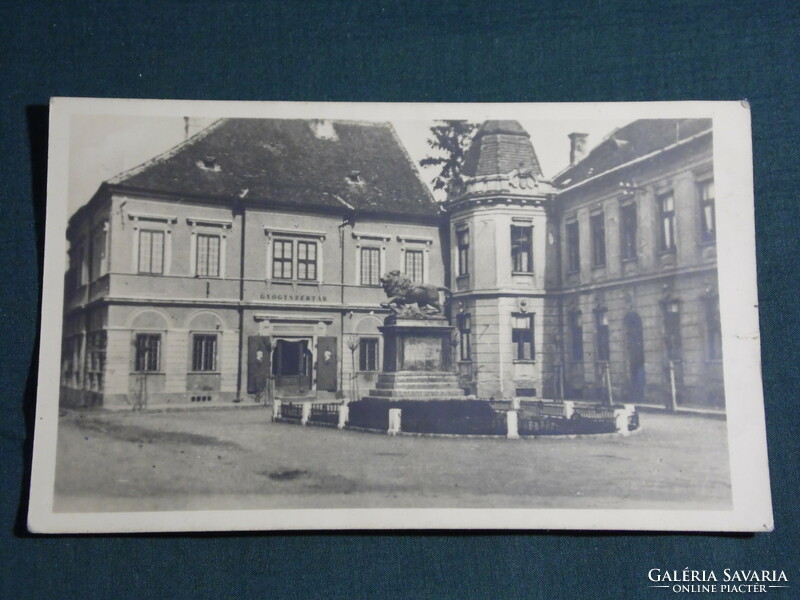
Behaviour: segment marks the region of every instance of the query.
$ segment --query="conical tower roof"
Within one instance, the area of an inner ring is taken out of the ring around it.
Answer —
[[[523,172],[531,172],[537,180],[543,178],[541,167],[530,139],[530,135],[525,130],[516,120],[489,120],[484,122],[476,133],[466,155],[462,173],[469,177],[503,174],[507,174],[516,169]]]

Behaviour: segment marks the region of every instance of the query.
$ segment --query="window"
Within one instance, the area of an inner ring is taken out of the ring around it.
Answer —
[[[139,235],[139,246],[138,273],[162,274],[164,265],[164,231],[140,230]]]
[[[706,300],[706,307],[707,347],[707,355],[709,360],[722,360],[722,350],[721,327],[719,305],[718,297],[714,297]]]
[[[359,371],[378,371],[378,348],[379,340],[376,338],[369,338],[361,337],[359,344]]]
[[[275,240],[273,244],[273,254],[272,275],[273,279],[293,279],[293,249],[294,243],[290,240]]]
[[[297,244],[298,265],[297,270],[297,276],[299,280],[310,281],[317,281],[317,246],[316,242],[302,241],[298,241]]]
[[[715,191],[713,179],[699,183],[698,188],[700,201],[701,215],[701,241],[706,242],[711,242],[715,240],[716,234],[715,205]]]
[[[374,247],[361,247],[361,274],[360,279],[361,285],[370,286],[378,286],[380,283],[380,248]]]
[[[91,280],[95,280],[105,274],[106,268],[106,242],[107,234],[106,229],[102,228],[95,231],[91,243],[91,259],[90,276]]]
[[[197,241],[196,273],[198,277],[219,277],[220,255],[220,235],[197,234]]]
[[[599,309],[595,311],[595,321],[597,341],[597,361],[610,361],[610,340],[607,310],[603,309]]]
[[[582,361],[584,356],[583,343],[583,337],[582,316],[579,310],[569,313],[568,319],[570,338],[570,356],[573,362],[578,362]]]
[[[629,204],[622,207],[620,211],[621,231],[621,254],[622,260],[633,260],[637,258],[638,251],[637,246],[637,210],[635,204]]]
[[[321,268],[322,249],[317,239],[309,239],[313,234],[307,236],[295,234],[297,238],[273,237],[272,230],[267,230],[268,239],[267,246],[268,278],[275,280],[295,280],[305,282],[311,281],[315,282],[319,281]],[[313,236],[324,241],[324,234],[320,233]]]
[[[160,369],[160,358],[161,334],[137,334],[135,337],[135,361],[134,370],[137,372],[158,372]]]
[[[87,334],[86,381],[86,388],[92,391],[102,392],[104,384],[103,380],[106,355],[107,335],[105,331],[98,331]]]
[[[513,357],[516,360],[535,360],[534,337],[534,320],[532,314],[512,314],[512,335]]]
[[[665,342],[668,361],[677,361],[681,360],[682,354],[682,349],[680,325],[680,304],[676,301],[671,301],[664,304],[664,320]]]
[[[217,336],[214,334],[194,334],[193,340],[192,371],[216,371],[216,362]]]
[[[604,213],[591,215],[590,221],[591,225],[592,253],[592,262],[593,266],[597,267],[605,265],[606,259],[605,232]]]
[[[471,315],[467,313],[457,314],[457,326],[459,334],[459,359],[462,361],[471,361]]]
[[[573,273],[578,272],[580,268],[579,230],[579,225],[577,221],[566,224],[567,250],[567,258],[568,262],[567,267],[568,272]]]
[[[675,251],[675,204],[673,192],[658,196],[659,215],[660,223],[660,247],[662,251]]]
[[[515,226],[511,225],[511,250],[512,268],[514,272],[529,273],[533,272],[532,251],[532,232],[533,228],[530,226]]]
[[[412,281],[421,283],[424,282],[424,254],[422,250],[405,250],[405,273]]]
[[[469,263],[469,248],[470,242],[468,228],[456,231],[458,258],[457,263],[457,272],[458,276],[467,275],[469,272],[468,261]]]

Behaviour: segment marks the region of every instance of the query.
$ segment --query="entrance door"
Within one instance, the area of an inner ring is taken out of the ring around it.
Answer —
[[[326,391],[337,391],[337,337],[319,337],[317,343],[317,390]]]
[[[288,340],[277,340],[273,354],[273,373],[275,377],[276,392],[280,395],[286,396],[305,395],[311,390],[312,354],[309,348],[309,340],[292,341]]]
[[[247,391],[251,394],[262,395],[266,390],[270,373],[270,358],[271,352],[269,336],[248,336],[248,366]]]
[[[642,322],[640,316],[634,312],[626,314],[625,321],[629,369],[630,376],[629,393],[628,401],[636,403],[640,403],[644,401],[645,384],[645,363],[644,346]]]

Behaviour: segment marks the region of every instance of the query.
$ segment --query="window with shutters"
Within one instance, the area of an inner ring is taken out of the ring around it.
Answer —
[[[203,372],[212,372],[216,371],[217,348],[217,335],[213,334],[193,334],[193,341],[192,366],[192,371]]]
[[[456,232],[457,258],[457,272],[458,276],[468,275],[469,271],[469,258],[470,238],[468,229],[461,229]]]
[[[149,274],[163,274],[164,270],[164,243],[165,235],[163,231],[153,230],[139,230],[138,259],[138,272]]]
[[[700,204],[701,218],[701,242],[713,242],[716,238],[715,197],[714,184],[713,179],[698,183],[698,192]]]
[[[603,213],[599,213],[591,216],[590,222],[591,226],[592,256],[592,263],[593,267],[600,267],[605,265],[606,260],[605,222]]]
[[[376,247],[362,247],[360,250],[360,284],[364,286],[380,286],[380,248]]]
[[[621,256],[622,260],[635,260],[637,257],[637,210],[635,204],[628,204],[620,208],[621,234]]]
[[[610,334],[607,309],[597,309],[595,313],[596,343],[597,347],[597,361],[610,361]]]
[[[196,264],[196,273],[198,277],[220,277],[220,235],[198,234],[197,239]]]
[[[136,334],[135,339],[135,353],[134,370],[137,372],[156,372],[160,371],[161,348],[161,334]]]
[[[359,343],[359,371],[372,372],[378,370],[379,361],[378,360],[378,354],[379,342],[378,338],[361,337]]]
[[[424,250],[417,250],[405,249],[405,274],[414,282],[420,283],[425,281],[424,276]]]
[[[675,361],[681,360],[682,356],[682,346],[680,316],[680,304],[676,301],[670,301],[663,304],[664,312],[664,323],[665,345],[668,360]]]
[[[512,343],[513,359],[520,360],[531,361],[535,359],[534,336],[534,315],[529,313],[512,314]]]
[[[570,339],[570,356],[573,362],[582,362],[584,357],[583,338],[582,315],[580,311],[574,311],[569,313],[568,319]]]
[[[570,273],[577,273],[580,269],[580,246],[579,225],[577,221],[566,224],[567,252],[567,271]]]
[[[294,244],[294,240],[288,240],[276,239],[273,243],[273,248],[272,275],[273,279],[282,279],[291,280],[293,276]]]
[[[674,251],[676,247],[675,232],[675,200],[672,191],[657,197],[659,213],[660,249],[665,252],[670,252]]]
[[[463,313],[458,315],[457,316],[457,326],[459,334],[459,359],[462,361],[471,361],[471,315],[468,313]]]
[[[512,271],[518,273],[529,273],[533,272],[532,247],[532,239],[533,227],[512,225],[511,228],[511,251]]]
[[[297,240],[297,279],[303,281],[317,281],[317,242],[313,241],[309,241]]]
[[[707,336],[707,356],[709,360],[722,360],[722,348],[721,325],[719,303],[718,297],[714,297],[706,300],[705,305],[705,312]]]

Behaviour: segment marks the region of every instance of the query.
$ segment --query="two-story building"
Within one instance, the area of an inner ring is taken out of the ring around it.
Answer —
[[[545,178],[529,135],[516,121],[487,121],[479,128],[443,206],[435,203],[389,123],[225,118],[166,153],[103,184],[92,199],[70,219],[62,363],[62,402],[74,405],[132,405],[260,399],[268,389],[283,397],[358,398],[369,390],[381,366],[384,291],[379,286],[380,275],[396,268],[416,281],[448,286],[453,294],[447,311],[458,334],[453,339],[463,388],[481,397],[610,399],[665,406],[723,407],[722,350],[718,295],[711,120],[701,119],[642,119],[616,130],[588,153],[586,135],[571,133],[570,165],[550,180]]]
[[[615,398],[638,403],[724,408],[721,331],[718,290],[712,123],[710,119],[641,119],[615,131],[585,156],[579,155],[585,143],[582,134],[573,134],[573,163],[553,179],[557,192],[561,256],[560,286],[565,394],[572,396],[610,394]]]
[[[258,396],[271,384],[280,396],[334,397],[343,390],[368,389],[381,365],[382,340],[378,330],[385,314],[379,276],[395,268],[418,280],[443,285],[444,273],[437,206],[389,124],[336,121],[223,119],[166,153],[103,184],[92,199],[71,218],[67,234],[71,244],[66,289],[62,373],[62,402],[75,405],[134,405],[237,400]]]
[[[544,179],[529,135],[516,121],[487,121],[479,128],[467,153],[461,177],[452,183],[446,204],[450,240],[451,286],[454,291],[453,317],[460,336],[459,369],[464,386],[481,397],[591,398],[668,406],[724,407],[715,235],[712,123],[707,119],[656,119],[636,121],[615,131],[587,154],[585,134],[571,133],[570,165],[551,180]]]

